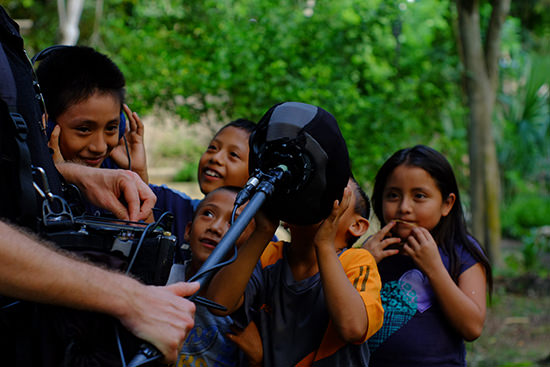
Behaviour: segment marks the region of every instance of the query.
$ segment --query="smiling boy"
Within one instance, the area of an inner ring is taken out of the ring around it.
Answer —
[[[106,56],[88,47],[75,46],[57,49],[46,55],[37,68],[37,76],[40,82],[48,113],[48,128],[51,132],[55,125],[60,126],[56,132],[62,160],[72,161],[94,167],[100,167],[119,143],[120,138],[119,129],[125,93],[125,78],[117,66]],[[58,162],[61,157],[55,157]]]
[[[224,186],[209,193],[199,204],[192,221],[186,225],[185,240],[190,246],[192,257],[183,264],[175,264],[172,268],[168,282],[169,284],[189,279],[195,274],[210,255],[230,227],[233,204],[240,188],[231,186]],[[181,350],[177,366],[236,366],[238,361],[238,347],[225,335],[231,332],[232,319],[228,316],[215,316],[204,306],[196,304],[195,326],[190,332]],[[237,247],[248,238],[254,227],[252,222],[245,229],[235,244]],[[236,214],[241,213],[241,207]]]

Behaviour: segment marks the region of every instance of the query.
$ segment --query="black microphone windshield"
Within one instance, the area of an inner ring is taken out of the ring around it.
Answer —
[[[341,199],[343,191],[351,174],[348,151],[345,142],[334,117],[322,108],[300,102],[285,102],[271,107],[261,119],[250,139],[249,171],[251,174],[258,169],[264,173],[280,165],[287,166],[291,177],[280,187],[276,187],[273,195],[266,203],[267,210],[289,224],[313,224],[325,219],[330,213],[334,200]]]

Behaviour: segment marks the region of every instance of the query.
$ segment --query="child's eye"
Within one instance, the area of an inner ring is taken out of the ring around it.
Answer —
[[[106,127],[106,131],[109,133],[114,133],[118,132],[118,125],[116,124],[112,124],[114,125],[110,125]]]
[[[239,154],[235,152],[230,152],[230,155],[231,157],[240,158]]]
[[[213,152],[211,151],[216,151],[217,149],[218,148],[214,145],[210,144],[209,146],[208,144],[207,151]]]
[[[92,130],[89,127],[85,126],[79,126],[75,128],[75,130],[81,133],[88,133]]]
[[[210,210],[207,209],[205,210],[200,214],[203,216],[209,217],[213,217],[214,213]]]
[[[386,193],[385,198],[389,200],[398,198],[398,194],[395,192],[391,191]]]
[[[419,199],[423,199],[427,197],[424,193],[416,193],[415,196],[415,198]]]

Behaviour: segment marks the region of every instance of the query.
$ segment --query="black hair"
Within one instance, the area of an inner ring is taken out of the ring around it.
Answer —
[[[205,195],[205,197],[201,200],[197,206],[196,210],[194,211],[192,220],[194,221],[196,215],[203,204],[206,198],[216,192],[221,191],[228,191],[237,195],[242,189],[241,187],[228,185],[229,186],[222,186],[217,188]]]
[[[461,243],[474,258],[485,267],[490,294],[492,287],[492,277],[491,266],[478,241],[468,232],[465,221],[457,183],[454,173],[450,164],[442,154],[432,148],[422,145],[418,145],[411,148],[402,149],[394,153],[382,166],[376,175],[372,197],[373,209],[382,226],[386,225],[383,217],[382,204],[384,191],[388,178],[397,167],[403,165],[420,168],[426,171],[434,180],[444,200],[453,192],[456,197],[453,207],[447,216],[441,217],[440,221],[431,232],[436,242],[449,257],[450,263],[450,274],[454,281],[458,281],[460,262],[455,247],[455,243]]]
[[[255,131],[257,124],[252,121],[247,119],[241,118],[239,118],[228,123],[222,127],[216,132],[215,136],[219,135],[223,130],[229,127],[234,127],[245,131],[249,133],[249,135],[253,132]]]
[[[354,192],[356,198],[354,208],[355,213],[360,215],[368,220],[370,216],[370,212],[371,208],[370,201],[368,197],[355,178],[351,176],[352,185]]]
[[[50,119],[55,120],[72,105],[86,99],[96,92],[104,94],[111,94],[124,104],[125,86],[125,79],[121,71],[109,57],[96,51],[92,48],[83,46],[73,46],[65,47],[51,51],[40,63],[36,71],[38,80],[42,91]]]

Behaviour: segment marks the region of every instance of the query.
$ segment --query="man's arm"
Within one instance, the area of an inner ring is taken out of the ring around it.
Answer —
[[[151,190],[135,172],[124,170],[116,170],[95,168],[73,163],[64,162],[56,165],[57,168],[67,181],[74,184],[80,188],[90,202],[95,205],[110,211],[119,219],[135,221],[147,219],[150,215],[156,201],[156,197]],[[126,203],[125,205],[121,200],[122,198]]]
[[[135,335],[154,344],[163,354],[167,361],[176,361],[179,347],[183,344],[188,331],[193,327],[194,304],[182,297],[191,295],[198,290],[198,283],[178,283],[168,287],[146,286],[131,278],[119,273],[108,271],[74,258],[41,242],[33,236],[24,233],[12,226],[0,221],[0,294],[16,298],[86,310],[106,313],[116,317]]]

